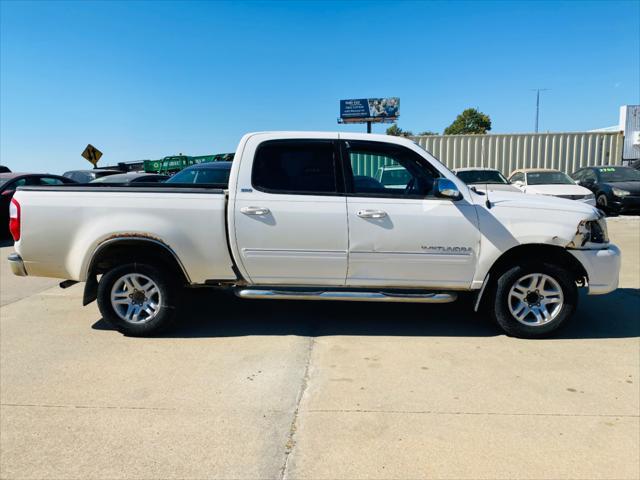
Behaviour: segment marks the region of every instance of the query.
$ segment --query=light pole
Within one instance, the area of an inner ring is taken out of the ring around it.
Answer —
[[[539,119],[539,113],[540,93],[542,91],[547,91],[550,89],[544,88],[542,89],[533,89],[533,91],[536,91],[536,106],[535,127],[535,133],[538,133]]]

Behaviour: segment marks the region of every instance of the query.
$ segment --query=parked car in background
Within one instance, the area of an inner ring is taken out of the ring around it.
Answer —
[[[232,163],[229,161],[220,161],[218,162],[210,162],[193,165],[182,170],[167,180],[166,183],[185,184],[199,184],[228,185]]]
[[[608,213],[640,213],[640,171],[630,167],[622,166],[591,166],[580,169],[572,174],[572,178],[580,185],[594,193],[598,207]]]
[[[511,184],[504,176],[501,172],[495,169],[471,167],[469,168],[461,168],[453,171],[462,181],[471,186],[481,186],[481,188],[496,191],[511,191],[520,192],[521,190]]]
[[[132,173],[123,173],[112,175],[103,176],[92,181],[89,183],[96,184],[94,183],[113,184],[122,184],[151,183],[158,183],[163,182],[170,178],[169,176],[160,174],[131,172]]]
[[[54,175],[4,172],[0,174],[0,238],[4,239],[9,238],[9,208],[11,200],[18,186],[35,186],[58,185],[75,182],[65,177]]]
[[[574,180],[566,174],[558,170],[550,169],[519,169],[510,174],[509,181],[525,193],[553,196],[568,199],[580,201],[590,205],[595,206],[595,195],[588,189],[576,184]]]
[[[123,172],[119,170],[113,169],[91,169],[87,170],[74,170],[65,172],[63,176],[68,178],[78,183],[89,183],[94,180],[102,177],[111,175],[122,174]]]

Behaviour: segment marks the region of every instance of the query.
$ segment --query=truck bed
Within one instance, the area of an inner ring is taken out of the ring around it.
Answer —
[[[174,252],[188,274],[190,284],[200,284],[210,280],[230,280],[236,278],[227,246],[226,219],[226,192],[215,186],[172,185],[168,184],[139,184],[132,186],[79,185],[22,187],[15,194],[22,211],[22,233],[26,232],[16,244],[16,250],[26,259],[25,266],[27,274],[85,281],[90,260],[94,253],[103,243],[113,239],[138,237],[162,243]]]

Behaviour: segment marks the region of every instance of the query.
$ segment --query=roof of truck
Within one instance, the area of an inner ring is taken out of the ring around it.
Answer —
[[[411,138],[381,134],[373,134],[353,132],[335,131],[259,131],[246,134],[246,136],[263,135],[273,135],[274,137],[291,138],[329,138],[337,135],[341,139],[350,140],[361,140],[365,141],[369,140],[401,144],[418,145]]]

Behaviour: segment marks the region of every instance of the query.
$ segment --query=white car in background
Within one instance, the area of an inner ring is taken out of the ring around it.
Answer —
[[[468,185],[472,187],[478,187],[482,190],[499,191],[521,192],[520,189],[510,184],[510,183],[501,172],[495,169],[474,167],[467,168],[460,168],[452,171],[459,178]]]
[[[596,205],[594,193],[586,188],[578,185],[566,174],[558,170],[550,169],[520,169],[511,173],[509,180],[511,183],[525,193],[552,196],[580,201],[592,206]]]

